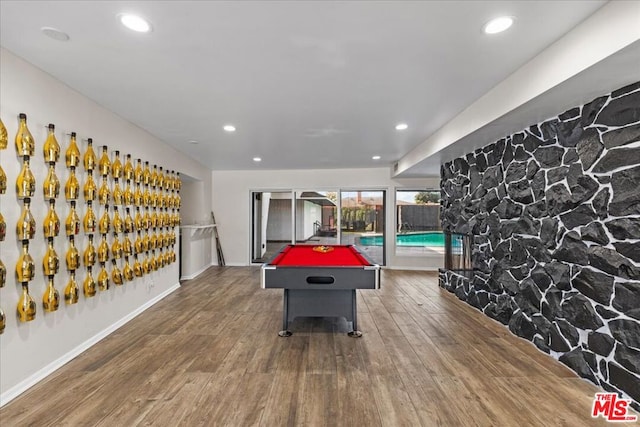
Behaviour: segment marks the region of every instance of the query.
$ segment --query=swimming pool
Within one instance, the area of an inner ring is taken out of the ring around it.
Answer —
[[[421,247],[425,246],[438,247],[444,247],[444,232],[436,231],[434,232],[423,232],[398,234],[396,237],[396,246],[406,246]],[[360,245],[365,246],[382,246],[383,240],[382,235],[376,235],[372,236],[360,236]]]

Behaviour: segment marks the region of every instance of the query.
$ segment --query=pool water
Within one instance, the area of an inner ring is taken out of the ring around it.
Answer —
[[[444,247],[444,234],[441,232],[422,232],[418,233],[414,233],[398,234],[396,237],[396,246],[409,246],[420,247],[424,246],[439,247]],[[365,246],[382,246],[383,242],[383,237],[380,235],[376,236],[360,236],[360,245]]]

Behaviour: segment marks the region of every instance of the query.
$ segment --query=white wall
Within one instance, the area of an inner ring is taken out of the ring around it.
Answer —
[[[111,151],[117,149],[162,166],[166,169],[182,172],[202,182],[198,197],[203,201],[197,208],[183,203],[183,214],[193,218],[209,216],[212,195],[211,171],[165,144],[138,127],[126,121],[4,49],[0,49],[0,114],[9,132],[10,144],[7,150],[0,151],[0,161],[8,177],[8,191],[0,197],[0,209],[7,223],[7,237],[0,245],[0,256],[7,268],[7,285],[0,290],[0,304],[7,316],[7,326],[0,338],[0,405],[4,403],[75,354],[80,349],[99,338],[103,333],[178,286],[178,262],[121,287],[114,287],[89,299],[81,295],[78,304],[66,306],[63,298],[58,312],[44,314],[41,302],[46,283],[42,273],[42,261],[45,250],[45,240],[42,233],[42,222],[46,213],[42,192],[42,186],[46,170],[42,152],[46,125],[53,122],[56,126],[56,134],[64,152],[68,143],[67,132],[76,131],[80,140],[89,137],[94,138],[94,148],[107,143]],[[36,237],[30,244],[30,251],[36,263],[36,277],[29,285],[30,292],[37,303],[37,319],[27,323],[18,323],[15,314],[21,288],[15,281],[14,269],[18,256],[18,245],[14,228],[23,204],[16,199],[14,184],[22,162],[17,158],[13,142],[18,123],[17,116],[23,112],[27,114],[29,127],[36,141],[36,152],[31,164],[37,183],[32,212],[37,222]],[[55,285],[61,294],[69,278],[62,261],[61,270],[55,277]],[[55,241],[55,248],[63,261],[67,248],[67,240],[63,232]],[[68,205],[63,194],[57,199],[56,210],[63,222],[67,215]],[[63,161],[55,168],[63,186],[68,174]],[[82,252],[87,242],[82,232],[75,241]],[[86,274],[82,266],[77,274],[80,285]],[[83,183],[85,171],[81,168],[78,179]],[[79,200],[80,214],[84,214],[84,201]],[[87,146],[81,142],[81,151]]]
[[[439,188],[439,177],[418,179],[391,179],[389,167],[379,168],[310,170],[218,171],[213,171],[213,204],[219,226],[218,230],[227,263],[231,265],[250,265],[250,246],[251,214],[250,191],[272,191],[293,189],[310,191],[320,189],[324,191],[347,190],[387,190],[386,221],[387,236],[394,236],[394,219],[395,188]],[[394,268],[408,268],[435,269],[443,265],[442,255],[427,257],[415,257],[395,256],[395,242],[390,237],[387,241],[387,266]]]

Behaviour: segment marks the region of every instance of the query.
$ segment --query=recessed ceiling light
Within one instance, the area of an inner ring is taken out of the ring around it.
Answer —
[[[371,159],[376,160],[380,160],[381,156],[377,155],[371,157],[373,158]]]
[[[199,141],[195,140],[189,140],[188,142],[191,144],[199,144]]]
[[[255,162],[261,162],[262,159],[259,157],[254,157],[253,160]]]
[[[49,27],[42,27],[41,30],[43,34],[55,40],[60,41],[67,41],[70,39],[69,35],[62,31],[55,28]]]
[[[400,123],[395,126],[396,131],[397,130],[406,130],[408,127],[409,126],[405,123]]]
[[[126,27],[131,30],[138,32],[146,33],[151,31],[151,24],[143,18],[133,14],[129,14],[123,13],[118,15],[120,22]]]
[[[226,125],[222,128],[227,132],[235,132],[236,130],[235,126],[231,125]]]
[[[484,25],[483,30],[486,34],[494,34],[502,32],[506,30],[511,27],[514,21],[514,18],[510,16],[502,16],[493,19]]]

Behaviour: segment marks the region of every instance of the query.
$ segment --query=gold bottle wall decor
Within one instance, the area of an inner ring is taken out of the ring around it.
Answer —
[[[94,201],[96,198],[98,189],[96,184],[91,173],[88,173],[86,181],[83,188],[83,193],[85,202]]]
[[[98,198],[99,204],[104,205],[108,205],[111,194],[110,191],[106,176],[103,176],[102,183],[98,192]]]
[[[19,126],[18,131],[16,135],[15,141],[16,151],[18,156],[28,156],[30,157],[34,155],[35,147],[35,142],[28,128],[27,123],[27,116],[23,113],[19,113]]]
[[[95,296],[97,289],[95,280],[93,279],[91,267],[88,267],[85,278],[83,284],[83,290],[85,297],[89,298]]]
[[[104,177],[108,176],[110,174],[111,170],[111,164],[108,153],[108,148],[106,145],[102,147],[102,154],[98,163],[98,167],[100,175]]]
[[[116,179],[120,179],[122,176],[123,170],[123,166],[120,160],[120,153],[117,149],[115,152],[115,157],[111,167],[111,173],[113,178]]]
[[[55,237],[59,235],[60,225],[60,220],[55,210],[55,199],[51,199],[49,203],[50,203],[50,207],[43,224],[43,233],[45,238],[51,238]]]
[[[97,280],[98,289],[101,291],[104,291],[109,289],[109,276],[105,268],[105,264],[103,262],[101,265],[101,269],[98,275]]]
[[[134,203],[137,208],[141,207],[143,204],[143,194],[141,190],[140,185],[136,185],[136,187],[133,195],[133,199]]]
[[[138,259],[138,255],[136,254],[134,257],[134,263],[133,268],[135,277],[142,277],[144,273],[143,270],[143,268],[141,264]]]
[[[77,283],[75,279],[75,271],[71,271],[70,274],[69,280],[66,286],[64,291],[65,303],[68,305],[76,304],[79,299],[79,289]]]
[[[78,250],[75,246],[74,237],[70,235],[69,242],[69,247],[66,254],[66,258],[67,270],[74,271],[78,269],[80,265],[80,258]]]
[[[76,132],[71,132],[69,147],[67,149],[65,153],[65,161],[67,168],[76,168],[80,163],[80,151],[76,142]]]
[[[7,187],[7,182],[8,182],[6,174],[1,165],[0,166],[0,194],[2,194],[6,193]]]
[[[100,234],[106,235],[110,231],[111,225],[111,221],[108,212],[108,205],[105,205],[105,208],[103,214],[100,219],[98,225],[98,227]]]
[[[122,252],[125,257],[129,256],[133,254],[133,247],[132,243],[127,234],[125,234],[123,238],[122,245]]]
[[[115,180],[114,178],[114,183],[112,195],[113,199],[113,203],[115,206],[119,206],[123,204],[124,195],[117,178]]]
[[[3,216],[2,215],[1,211],[0,213],[0,241],[4,241],[6,234],[6,223]]]
[[[45,276],[52,276],[58,273],[59,269],[59,258],[55,250],[53,243],[53,239],[51,237],[48,241],[48,246],[43,259],[43,271]]]
[[[2,334],[3,333],[6,326],[6,316],[3,310],[0,307],[0,334]]]
[[[138,186],[142,183],[143,175],[142,161],[141,159],[137,159],[136,164],[136,166],[134,170],[134,183]]]
[[[30,198],[34,196],[35,192],[36,184],[35,178],[30,168],[30,161],[28,156],[24,156],[23,161],[23,166],[17,178],[16,183],[16,192],[18,199]]]
[[[85,152],[83,160],[85,170],[88,172],[92,172],[96,168],[97,162],[97,158],[94,150],[93,149],[93,142],[92,138],[87,138],[87,149]]]
[[[87,234],[92,234],[96,232],[97,228],[97,218],[95,213],[93,209],[91,199],[87,203],[87,210],[83,219],[84,232]]]
[[[43,307],[45,312],[53,312],[57,310],[59,306],[59,292],[55,289],[53,276],[49,276],[48,280],[48,284],[43,295]]]
[[[129,263],[129,258],[125,256],[125,260],[124,265],[122,270],[122,274],[125,280],[128,281],[132,281],[134,278],[134,273],[133,269]]]
[[[75,172],[75,168],[73,165],[70,169],[70,174],[66,182],[65,187],[65,196],[67,201],[76,200],[78,199],[80,190],[80,185]]]
[[[0,288],[4,287],[6,282],[7,273],[6,268],[4,264],[0,258]]]
[[[28,240],[23,240],[22,245],[22,251],[20,255],[16,264],[16,281],[19,283],[25,283],[33,280],[35,273],[35,264],[33,259],[28,251]]]
[[[122,254],[122,247],[120,241],[119,241],[117,233],[114,232],[113,242],[112,243],[111,248],[111,252],[113,260],[120,259]]]
[[[45,200],[54,199],[58,197],[60,190],[60,182],[55,172],[55,163],[50,161],[48,173],[44,181],[43,186],[43,195]]]
[[[131,159],[131,155],[127,153],[126,157],[126,161],[123,170],[123,178],[128,181],[132,181],[134,178],[134,168]]]
[[[129,180],[127,180],[123,195],[123,201],[124,205],[129,206],[133,205],[134,203],[134,194],[132,190],[131,185]]]
[[[36,229],[36,224],[35,219],[31,213],[30,208],[30,199],[25,197],[22,213],[16,225],[16,235],[18,240],[29,240],[34,238]]]
[[[122,233],[124,230],[124,222],[122,218],[119,214],[118,208],[114,206],[114,212],[112,222],[113,225],[113,229],[115,233]]]
[[[0,117],[0,150],[5,150],[8,146],[8,133],[6,128]]]
[[[17,312],[19,321],[24,322],[28,322],[34,320],[36,315],[36,304],[35,302],[29,293],[28,285],[26,283],[22,283],[22,293],[17,306]]]
[[[76,205],[75,201],[71,201],[71,208],[66,220],[65,223],[66,232],[67,236],[71,236],[79,234],[80,226],[80,220],[76,210]]]
[[[132,233],[135,229],[135,224],[133,219],[131,216],[129,207],[126,207],[126,215],[124,221],[124,232],[127,233]]]
[[[151,179],[151,172],[149,166],[149,162],[145,160],[142,178],[142,183],[146,186],[150,185]]]
[[[115,259],[112,259],[112,264],[111,279],[115,285],[119,286],[123,284],[123,277],[122,273],[117,264]]]
[[[47,137],[43,146],[43,153],[45,162],[51,163],[55,163],[59,160],[61,148],[55,136],[55,124],[48,124],[48,133]]]
[[[93,240],[93,236],[91,233],[88,237],[88,243],[83,254],[83,259],[85,267],[90,268],[94,265],[96,261],[97,255]]]
[[[103,234],[100,242],[98,246],[97,254],[97,258],[100,263],[105,263],[108,261],[109,257],[109,248],[106,237],[106,234]]]

